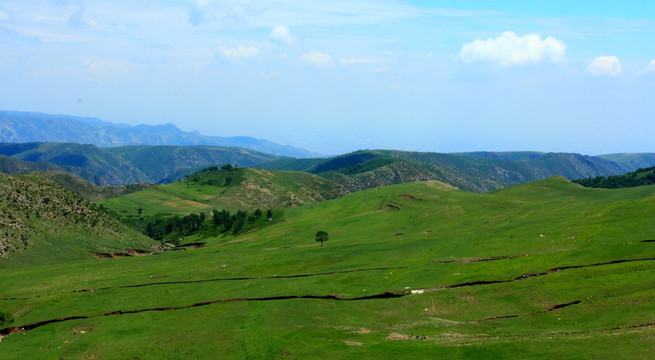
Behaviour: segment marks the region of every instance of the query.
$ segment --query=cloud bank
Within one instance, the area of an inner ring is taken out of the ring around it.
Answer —
[[[610,77],[618,75],[621,71],[621,64],[619,58],[615,56],[598,56],[588,65],[587,70],[589,73],[595,76],[606,76]]]
[[[567,47],[563,41],[550,36],[542,40],[540,36],[536,34],[525,35],[520,37],[511,31],[505,31],[498,38],[484,40],[478,39],[463,45],[458,56],[460,60],[466,63],[471,63],[483,61],[487,62],[496,63],[505,66],[517,65],[546,62],[551,63],[564,63],[567,61],[565,55]]]

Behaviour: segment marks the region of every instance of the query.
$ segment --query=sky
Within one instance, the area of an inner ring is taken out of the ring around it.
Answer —
[[[486,151],[520,151],[574,152],[591,155],[624,152],[655,152],[655,2],[649,0],[589,1],[451,0],[447,1],[343,0],[318,1],[276,0],[93,0],[0,0],[0,109],[95,117],[110,122],[153,125],[172,123],[184,130],[219,136],[251,136],[326,154],[339,154],[360,149],[390,149],[437,152]]]

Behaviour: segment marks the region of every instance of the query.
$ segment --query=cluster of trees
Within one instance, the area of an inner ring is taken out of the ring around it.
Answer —
[[[620,175],[605,177],[598,176],[598,177],[575,180],[572,181],[586,187],[614,189],[615,188],[624,188],[655,184],[655,167],[650,167],[648,168],[641,168],[634,172],[628,173],[624,175]]]
[[[237,234],[242,229],[245,224],[251,224],[263,216],[262,210],[258,209],[251,214],[246,211],[240,210],[233,214],[226,210],[219,211],[213,208],[211,221],[207,221],[207,217],[205,213],[198,214],[194,213],[183,217],[175,216],[164,219],[158,219],[147,223],[144,228],[143,233],[153,239],[162,240],[169,235],[184,236],[190,235],[202,230],[222,229],[221,232],[226,232],[231,230],[233,234]],[[270,208],[266,214],[267,219],[272,219],[272,211]]]
[[[210,166],[201,170],[185,176],[185,180],[189,182],[199,183],[202,180],[200,175],[209,173],[224,172],[232,173],[238,171],[238,164],[233,165],[231,164],[225,164],[220,167],[220,170],[218,166]],[[211,178],[203,177],[205,180],[202,184],[208,185],[221,186],[219,185],[227,186],[232,183],[233,178],[229,176],[222,180],[217,178],[209,177]]]
[[[206,219],[206,213],[201,213],[199,214],[193,213],[183,217],[175,216],[165,219],[158,219],[153,222],[148,222],[144,229],[144,234],[152,238],[161,240],[167,235],[174,233],[181,235],[190,235],[201,229]]]

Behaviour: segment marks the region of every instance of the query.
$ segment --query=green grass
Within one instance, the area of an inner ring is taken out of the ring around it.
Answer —
[[[241,168],[234,172],[221,171],[202,174],[173,184],[161,185],[141,191],[110,199],[97,202],[122,218],[129,216],[138,217],[138,209],[142,209],[142,217],[150,217],[165,214],[183,215],[195,212],[207,212],[214,208],[234,212],[241,210],[253,211],[258,208],[263,209],[299,206],[337,197],[340,191],[336,185],[315,175],[300,172],[284,171],[274,171],[245,168]],[[229,176],[233,180],[226,186],[226,180]]]
[[[102,252],[116,252],[128,248],[144,249],[154,242],[150,239],[129,228],[112,217],[100,211],[92,204],[50,180],[37,174],[28,174],[11,176],[0,174],[0,268],[26,265],[52,263],[88,258],[91,251]]]
[[[415,183],[372,189],[333,200],[284,210],[279,222],[236,237],[223,235],[206,239],[206,247],[147,256],[113,259],[88,259],[46,266],[37,264],[0,271],[0,310],[14,315],[14,327],[46,320],[83,315],[89,318],[54,323],[4,337],[0,345],[2,359],[49,358],[158,359],[190,358],[279,359],[310,358],[358,359],[395,358],[507,358],[538,359],[649,358],[654,351],[655,291],[653,286],[655,243],[640,241],[655,238],[655,186],[616,190],[586,189],[558,177],[484,194],[464,192],[436,182]],[[260,301],[254,299],[294,295],[333,295],[344,299],[388,292],[403,294],[415,289],[425,289],[421,295],[352,301],[301,298]],[[321,246],[313,240],[317,230],[327,230],[330,239]],[[449,288],[449,286],[478,281],[506,281],[495,283]],[[171,309],[103,316],[114,311],[133,311],[159,308]],[[511,256],[491,261],[473,262],[466,259]],[[549,311],[555,304],[579,303]],[[545,274],[512,281],[522,274]],[[645,259],[611,264],[601,264],[626,259]],[[553,268],[579,266],[546,273]],[[316,276],[282,277],[303,274]],[[97,291],[74,292],[85,288]]]

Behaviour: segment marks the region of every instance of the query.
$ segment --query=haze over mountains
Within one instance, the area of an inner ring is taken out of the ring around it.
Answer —
[[[101,147],[110,147],[130,145],[209,145],[231,147],[240,147],[276,155],[296,157],[311,157],[322,156],[320,154],[286,145],[282,145],[266,140],[257,139],[245,136],[231,137],[206,136],[196,132],[184,132],[172,124],[159,125],[155,126],[147,125],[140,125],[134,126],[106,122],[95,118],[85,118],[66,115],[57,115],[29,112],[7,111],[0,111],[0,142],[22,143],[27,142],[72,142],[84,144],[91,144]]]
[[[312,156],[311,152],[248,137],[224,138],[203,136],[196,132],[186,133],[172,125],[152,126],[143,125],[133,126],[107,123],[97,119],[45,114],[0,111],[0,140],[5,142],[0,144],[0,171],[7,173],[52,170],[65,171],[99,186],[115,186],[137,183],[172,183],[205,166],[227,163],[273,170],[289,170],[313,173],[339,186],[344,194],[371,188],[415,181],[437,180],[466,191],[483,192],[558,175],[563,176],[571,180],[592,177],[618,175],[655,165],[655,154],[649,153],[590,156],[572,153],[546,153],[529,151],[513,152],[474,152],[451,154],[389,150],[362,150],[329,158]],[[197,145],[201,143],[223,143],[231,146]]]

